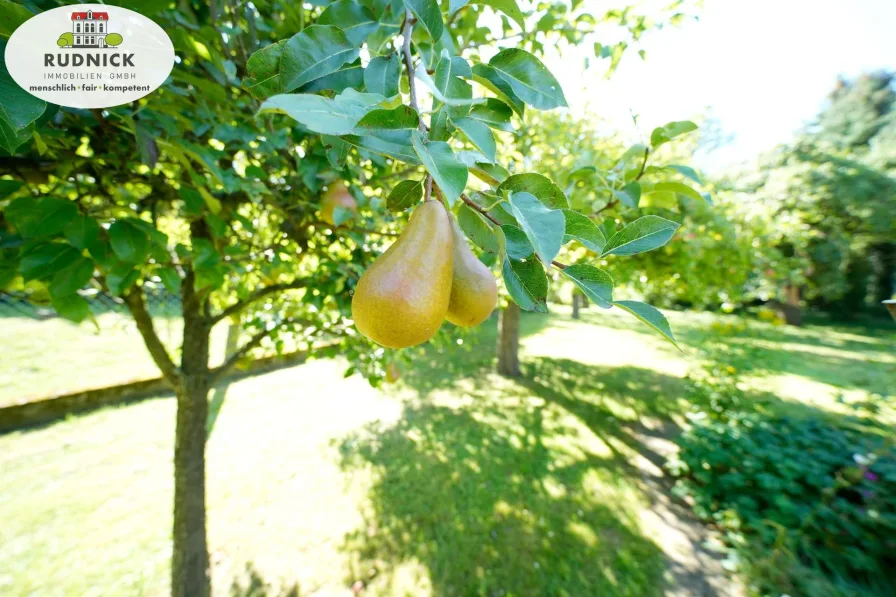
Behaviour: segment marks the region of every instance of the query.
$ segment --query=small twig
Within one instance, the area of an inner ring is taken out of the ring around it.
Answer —
[[[424,202],[431,200],[433,188],[433,180],[431,176],[427,174],[425,181],[425,189]]]
[[[500,222],[490,214],[489,214],[487,210],[476,203],[465,194],[461,194],[461,200],[466,204],[484,216],[497,226],[501,226]]]
[[[409,85],[410,104],[415,111],[419,113],[415,76],[415,71],[411,51],[411,40],[414,20],[411,12],[407,9],[403,30],[403,38],[402,51],[407,73]],[[421,120],[418,127],[421,132],[426,132],[425,126]]]
[[[644,174],[649,155],[649,147],[645,147],[644,155],[640,169],[638,174],[635,179],[635,181],[639,181]]]

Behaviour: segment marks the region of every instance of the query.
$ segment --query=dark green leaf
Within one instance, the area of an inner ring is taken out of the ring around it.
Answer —
[[[5,59],[0,64],[0,121],[8,131],[17,136],[38,119],[46,111],[47,103],[22,89],[12,78],[7,69]],[[4,29],[4,15],[0,14],[0,32]],[[3,2],[0,6],[0,11],[9,6]],[[5,41],[0,48],[0,50],[5,50]],[[16,149],[14,148],[9,152],[11,153]]]
[[[348,39],[343,31],[337,27],[325,25],[312,25],[291,37],[283,48],[280,63],[281,90],[288,92],[294,90],[314,80],[336,71],[344,64],[358,59],[359,51]]]
[[[608,241],[603,251],[603,255],[631,255],[652,250],[665,245],[671,238],[680,225],[677,223],[658,216],[650,215],[639,218],[612,236]]]
[[[199,192],[192,188],[182,186],[178,191],[179,196],[184,201],[187,213],[194,215],[201,214],[205,208],[205,203]]]
[[[334,136],[322,135],[321,139],[325,147],[328,160],[335,169],[340,170],[344,168],[346,159],[350,148],[349,144],[345,143],[341,138]]]
[[[339,27],[344,33],[350,42],[359,47],[378,26],[376,19],[368,9],[351,0],[338,0],[326,7],[317,20],[317,25],[334,25]]]
[[[538,109],[545,110],[567,106],[566,101],[559,83],[550,72],[535,56],[521,49],[509,48],[501,51],[489,61],[489,66],[493,68],[498,74],[513,90],[516,96],[528,104]]]
[[[643,302],[626,300],[627,301],[617,301],[612,304],[630,313],[659,333],[668,340],[680,350],[667,319],[659,310]]]
[[[298,89],[297,91],[303,93],[314,93],[325,90],[331,90],[337,93],[341,93],[348,89],[358,89],[362,86],[363,80],[363,68],[359,59],[354,62],[346,65],[334,72],[314,80]]]
[[[586,264],[577,264],[569,266],[562,270],[563,274],[569,278],[584,292],[586,296],[602,308],[609,309],[613,304],[612,293],[614,284],[610,275],[596,267]]]
[[[24,184],[23,182],[17,180],[7,179],[0,179],[0,199],[3,199],[14,193],[20,189]]]
[[[363,135],[370,131],[384,130],[417,129],[419,125],[419,117],[416,111],[408,105],[401,105],[393,109],[376,109],[369,112],[363,116],[356,126],[357,130],[356,133]]]
[[[671,169],[699,184],[702,184],[702,181],[700,177],[694,169],[690,167],[682,165],[668,165],[664,167],[670,169]]]
[[[513,132],[514,130],[510,121],[513,113],[512,109],[506,104],[498,99],[488,98],[485,104],[476,105],[472,107],[468,117],[484,123],[492,128],[508,132]]]
[[[491,225],[487,222],[483,216],[463,203],[459,208],[458,213],[458,224],[471,241],[485,251],[496,255],[499,251],[499,245],[494,231]]]
[[[140,272],[127,264],[123,264],[115,268],[106,275],[106,284],[110,292],[114,296],[120,296],[137,282]]]
[[[387,56],[382,56],[373,58],[365,69],[363,76],[365,85],[368,92],[379,94],[388,98],[399,94],[400,60],[397,54],[392,53]]]
[[[432,40],[437,41],[441,39],[443,33],[444,25],[439,4],[437,0],[403,0],[405,5],[417,19],[427,32]]]
[[[422,135],[419,131],[415,131],[411,134],[414,149],[421,162],[438,185],[450,206],[463,193],[468,177],[468,168],[458,160],[447,143],[439,141],[424,142]]]
[[[111,225],[108,231],[112,250],[119,259],[128,264],[136,264],[143,263],[149,254],[149,236],[145,230],[128,220],[118,220]]]
[[[548,208],[533,195],[526,192],[510,193],[510,204],[512,212],[534,248],[536,253],[547,267],[557,254],[562,246],[565,228],[565,219],[562,211]]]
[[[423,181],[405,180],[397,184],[387,198],[386,203],[387,209],[392,212],[400,212],[405,210],[412,206],[421,200],[423,193]]]
[[[78,294],[67,294],[69,295],[55,296],[52,297],[52,305],[58,314],[62,317],[79,324],[90,316],[90,310],[88,302]]]
[[[528,238],[523,230],[516,226],[506,224],[501,226],[505,239],[505,248],[507,256],[511,259],[516,260],[526,259],[530,257],[534,254],[534,249]]]
[[[483,181],[492,186],[497,186],[509,177],[509,172],[502,166],[498,164],[490,164],[482,162],[477,162],[472,166],[470,166],[470,172]]]
[[[494,162],[496,158],[497,147],[495,139],[491,131],[488,126],[481,122],[470,118],[459,118],[451,121],[453,125],[459,129],[463,134],[490,162]]]
[[[80,289],[84,287],[92,278],[94,271],[94,263],[92,260],[80,257],[54,275],[49,286],[49,291],[53,297],[60,297],[76,293]]]
[[[23,23],[35,15],[21,4],[8,0],[0,0],[0,37],[7,38]]]
[[[253,53],[247,62],[248,77],[244,79],[243,84],[256,99],[264,99],[282,91],[280,79],[280,59],[287,40],[282,40]]]
[[[359,136],[347,135],[342,137],[344,141],[360,149],[368,151],[411,164],[419,164],[420,162],[414,149],[410,142],[406,143],[393,141],[384,139],[375,135]]]
[[[44,243],[34,247],[23,255],[20,262],[20,272],[26,282],[33,279],[48,279],[82,257],[77,250],[67,243]]]
[[[652,132],[651,137],[651,144],[654,149],[668,142],[674,138],[692,131],[697,130],[697,125],[690,121],[676,121],[668,123],[662,127],[655,128]]]
[[[594,221],[579,213],[571,210],[563,210],[565,221],[565,229],[564,242],[568,242],[571,240],[576,240],[589,249],[599,254],[602,252],[607,240],[603,233]]]
[[[175,268],[171,267],[161,268],[156,272],[166,289],[173,294],[177,295],[180,291],[181,279]]]
[[[621,190],[613,190],[613,193],[622,204],[631,208],[637,208],[639,204],[641,195],[641,184],[635,181],[625,185]]]
[[[511,107],[513,111],[522,116],[524,113],[525,103],[514,93],[513,89],[499,74],[496,70],[487,64],[480,63],[473,66],[472,70],[474,80],[494,93],[500,101]]]
[[[513,175],[504,180],[498,188],[499,194],[526,192],[532,194],[547,207],[554,209],[567,209],[569,205],[568,199],[560,188],[547,177],[537,173],[525,173]]]
[[[14,225],[18,232],[25,238],[52,236],[60,233],[78,214],[76,205],[71,201],[49,197],[38,198],[22,197],[13,201],[5,210],[5,218]]]
[[[505,258],[502,268],[502,273],[508,293],[515,303],[525,310],[547,313],[546,301],[548,288],[548,281],[543,267],[536,261],[519,261]]]

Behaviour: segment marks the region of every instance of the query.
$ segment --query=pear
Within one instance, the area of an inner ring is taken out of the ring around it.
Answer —
[[[490,270],[477,258],[468,245],[466,238],[456,221],[452,219],[452,226],[454,238],[454,255],[453,276],[450,300],[446,318],[453,324],[463,327],[470,327],[478,325],[487,319],[497,304],[497,287],[495,279]]]
[[[386,368],[386,372],[385,379],[387,383],[395,383],[401,376],[401,372],[397,365],[393,362],[390,362]]]
[[[355,216],[357,213],[357,203],[342,181],[338,181],[330,184],[322,199],[321,215],[321,219],[332,226],[336,226],[334,214],[336,208],[340,207],[349,211]]]
[[[434,201],[426,201],[414,211],[407,226],[395,243],[368,268],[359,281],[352,300],[352,316],[358,330],[366,337],[381,345],[391,348],[405,348],[426,342],[436,333],[445,317],[451,294],[454,252],[451,219],[442,204]]]

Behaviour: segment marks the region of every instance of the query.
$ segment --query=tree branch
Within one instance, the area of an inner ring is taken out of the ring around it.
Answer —
[[[155,330],[151,316],[147,309],[144,295],[141,288],[134,286],[123,295],[123,299],[133,317],[151,357],[162,373],[164,378],[175,387],[180,384],[181,374],[179,368],[175,365]]]
[[[402,51],[408,77],[410,101],[411,106],[419,115],[419,108],[416,88],[415,73],[411,51],[411,41],[414,19],[410,10],[406,10],[406,13],[403,30],[403,38]],[[426,128],[421,118],[418,128],[422,132],[426,133]]]
[[[246,308],[251,304],[267,296],[294,289],[300,289],[306,287],[308,283],[308,279],[297,279],[290,283],[276,284],[270,285],[256,291],[246,299],[238,302],[226,308],[210,320],[212,324],[217,323],[224,319],[240,312]]]

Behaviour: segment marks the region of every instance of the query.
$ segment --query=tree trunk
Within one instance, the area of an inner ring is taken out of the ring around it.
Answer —
[[[574,292],[572,295],[572,319],[580,319],[580,308],[581,298],[578,293]]]
[[[801,326],[802,322],[802,310],[800,306],[800,294],[799,287],[790,283],[785,289],[785,297],[786,301],[782,306],[782,311],[785,321],[788,325]]]
[[[519,346],[520,307],[511,301],[500,313],[499,324],[498,357],[498,365],[497,369],[499,374],[510,377],[520,376],[519,358],[518,354]]]
[[[585,309],[589,308],[590,304],[589,300],[587,296],[583,294],[581,294],[580,296],[579,294],[580,303],[580,307],[581,309]]]

